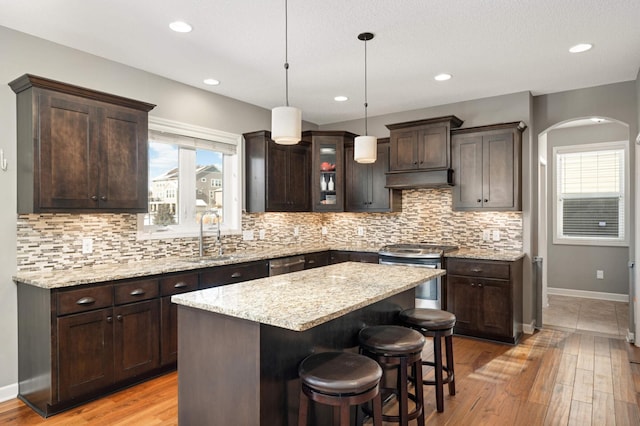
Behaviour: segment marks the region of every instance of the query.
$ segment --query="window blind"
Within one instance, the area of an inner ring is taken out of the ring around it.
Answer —
[[[236,145],[223,142],[219,142],[211,140],[207,140],[195,137],[174,134],[150,129],[149,132],[149,138],[154,141],[173,144],[185,148],[210,150],[220,152],[226,155],[233,155],[237,153]]]

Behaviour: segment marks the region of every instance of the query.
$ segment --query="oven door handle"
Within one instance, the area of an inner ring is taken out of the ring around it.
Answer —
[[[399,262],[391,261],[381,260],[380,259],[379,264],[388,265],[399,265],[404,266],[419,267],[433,269],[437,269],[439,265],[433,264],[423,264],[411,263]]]

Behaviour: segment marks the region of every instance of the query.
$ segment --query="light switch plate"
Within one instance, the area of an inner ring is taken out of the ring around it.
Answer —
[[[486,229],[484,230],[483,231],[483,235],[482,237],[484,241],[489,241],[491,238],[490,230]]]
[[[259,239],[261,240],[265,239],[266,235],[266,231],[264,229],[260,229],[259,232]]]
[[[493,233],[493,241],[500,241],[500,231],[498,230],[494,230]]]
[[[358,236],[364,236],[365,230],[364,232],[364,227],[360,226],[357,227],[357,232]]]
[[[321,229],[321,234],[323,235],[327,235],[328,233],[328,228],[325,226],[324,225]]]
[[[85,254],[92,254],[93,252],[93,240],[90,238],[83,238],[82,241],[82,253]]]

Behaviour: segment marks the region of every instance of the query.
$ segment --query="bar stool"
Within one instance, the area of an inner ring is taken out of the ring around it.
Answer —
[[[399,314],[399,318],[402,323],[419,331],[426,336],[433,337],[434,355],[434,362],[423,360],[422,364],[435,368],[435,381],[425,380],[423,383],[427,385],[435,385],[436,395],[436,405],[438,413],[444,411],[443,387],[446,382],[449,388],[449,395],[455,395],[455,385],[453,351],[452,341],[453,331],[456,320],[455,315],[446,311],[437,309],[418,308],[404,310]],[[445,340],[446,365],[443,365],[441,339],[443,336]],[[446,378],[443,378],[443,370],[446,374]]]
[[[423,397],[422,381],[421,354],[425,341],[424,336],[418,332],[409,328],[391,325],[369,326],[359,330],[359,340],[362,353],[377,361],[384,370],[391,369],[397,369],[397,383],[395,388],[382,388],[381,392],[395,394],[398,400],[399,410],[398,415],[382,415],[382,419],[386,421],[397,422],[403,426],[407,426],[409,420],[418,419],[418,426],[424,426]],[[415,386],[413,395],[408,392],[408,377],[407,370],[410,365],[415,370]],[[410,398],[415,403],[415,407],[410,413],[408,402]]]
[[[302,386],[301,387],[298,426],[302,426],[307,424],[309,400],[339,408],[339,413],[334,408],[334,424],[339,422],[339,426],[348,426],[350,421],[350,406],[357,405],[373,400],[374,416],[373,414],[374,426],[382,426],[382,401],[379,389],[379,385],[382,374],[382,370],[376,362],[362,355],[345,352],[323,352],[310,355],[303,360],[299,366],[298,371]]]

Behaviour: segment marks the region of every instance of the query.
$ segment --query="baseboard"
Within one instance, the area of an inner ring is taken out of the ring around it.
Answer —
[[[533,334],[535,330],[535,320],[532,320],[530,324],[523,324],[523,333],[526,334]]]
[[[17,395],[19,390],[18,383],[14,383],[14,384],[7,385],[2,387],[0,387],[0,402],[8,401],[8,400],[16,398]]]
[[[547,295],[558,295],[574,297],[578,297],[592,299],[611,301],[629,303],[629,296],[626,294],[599,292],[580,290],[547,287]]]

